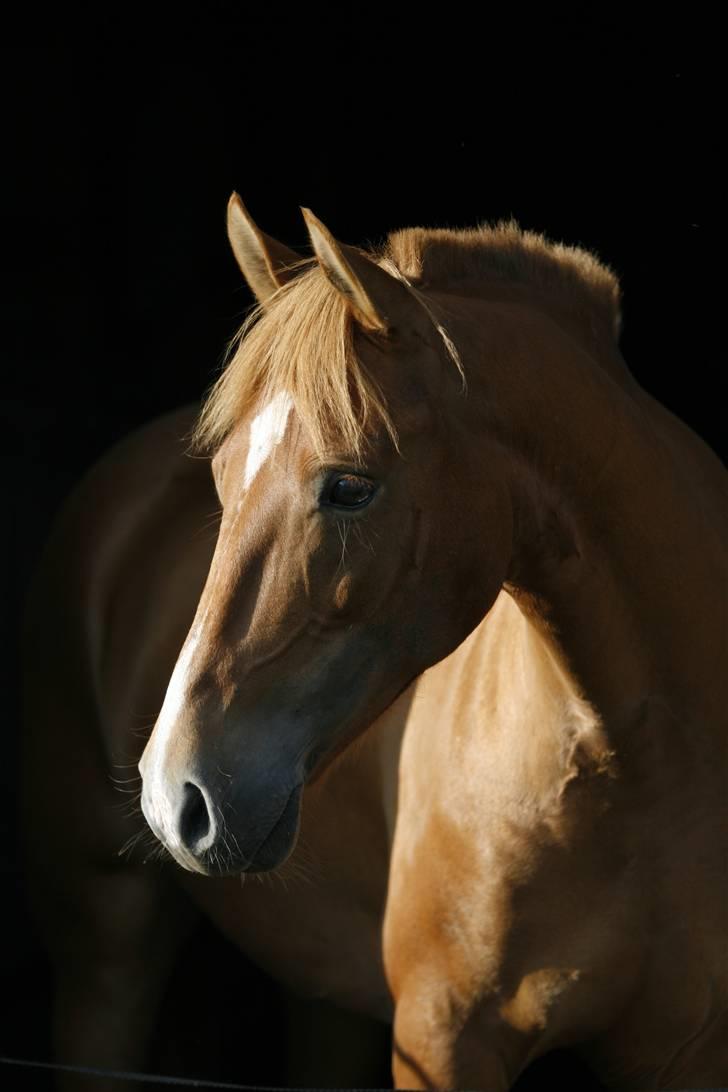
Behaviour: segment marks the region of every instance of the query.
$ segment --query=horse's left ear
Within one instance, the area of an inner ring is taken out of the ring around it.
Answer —
[[[300,272],[302,257],[265,233],[256,225],[237,193],[233,192],[229,200],[227,217],[228,235],[232,250],[240,268],[258,302],[262,305],[281,287]]]
[[[360,251],[355,248],[337,241],[323,223],[308,209],[302,208],[314,251],[322,269],[330,281],[345,297],[359,323],[371,330],[384,333],[402,324],[405,314],[415,315],[417,309],[411,294],[403,283],[380,267]]]

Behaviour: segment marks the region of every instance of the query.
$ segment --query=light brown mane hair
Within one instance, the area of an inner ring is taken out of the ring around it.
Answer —
[[[359,458],[363,452],[366,424],[377,418],[396,442],[396,430],[380,388],[354,351],[354,323],[343,295],[332,286],[316,262],[301,261],[302,272],[280,289],[264,306],[253,309],[229,348],[226,367],[207,398],[192,440],[199,449],[214,451],[248,411],[286,390],[293,399],[298,416],[319,454],[328,448],[333,435]],[[420,290],[444,288],[459,281],[496,278],[532,286],[569,303],[569,309],[603,337],[616,341],[620,329],[619,288],[616,276],[593,255],[580,248],[551,243],[540,234],[524,231],[513,221],[460,230],[411,228],[391,233],[381,251],[367,255],[406,281],[435,323],[455,364],[460,367],[459,358],[447,335],[445,319]]]

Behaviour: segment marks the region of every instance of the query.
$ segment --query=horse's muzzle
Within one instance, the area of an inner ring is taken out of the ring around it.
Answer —
[[[228,785],[225,796],[218,801],[206,785],[187,780],[178,788],[153,782],[142,794],[142,810],[152,831],[179,864],[188,870],[208,875],[224,875],[269,871],[282,864],[294,848],[299,828],[302,782],[297,783],[286,792],[270,795],[265,807],[259,810],[239,791],[233,795]]]

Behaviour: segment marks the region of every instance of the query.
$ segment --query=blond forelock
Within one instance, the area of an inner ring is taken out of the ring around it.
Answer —
[[[354,350],[354,322],[344,296],[332,285],[316,262],[304,261],[301,273],[250,314],[230,347],[226,368],[207,398],[194,433],[196,447],[213,451],[251,410],[286,390],[292,398],[300,421],[318,452],[325,451],[333,437],[360,458],[366,441],[367,424],[374,419],[396,439],[396,429],[380,387]],[[447,289],[447,284],[468,278],[496,277],[527,284],[567,299],[570,307],[606,338],[616,339],[619,327],[619,286],[615,275],[595,257],[582,249],[548,242],[543,236],[521,230],[514,221],[464,230],[412,228],[392,233],[383,249],[371,258],[406,282],[429,315],[455,365],[462,371],[458,352],[423,293],[429,288]]]

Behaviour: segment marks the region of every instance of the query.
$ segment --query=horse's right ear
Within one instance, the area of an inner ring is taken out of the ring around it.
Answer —
[[[281,287],[300,272],[302,259],[298,254],[260,230],[252,219],[237,193],[233,192],[228,203],[227,220],[228,237],[237,262],[258,303],[263,304]]]

